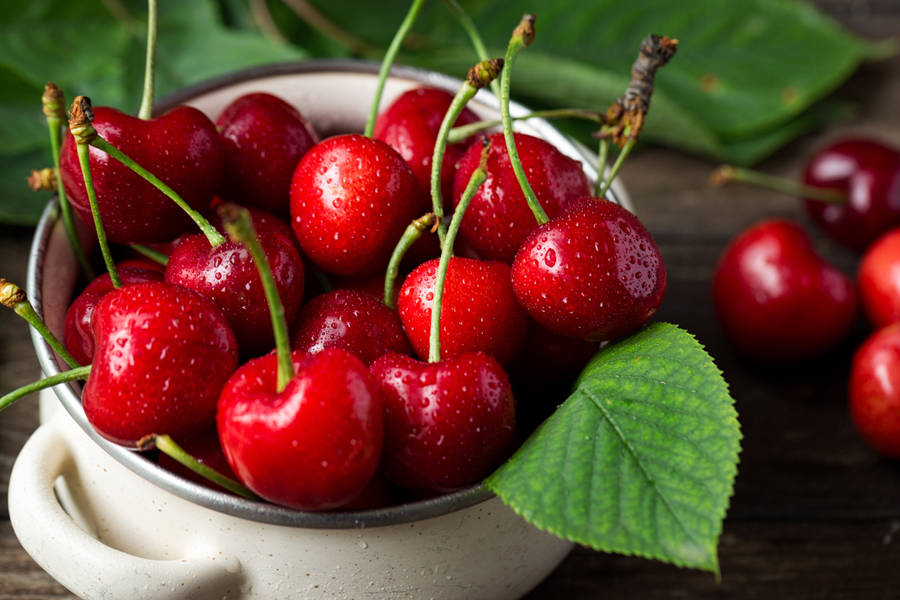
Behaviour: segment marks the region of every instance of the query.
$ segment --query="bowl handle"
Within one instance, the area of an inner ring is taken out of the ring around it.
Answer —
[[[110,547],[81,529],[63,509],[54,493],[54,481],[71,465],[72,457],[68,444],[58,425],[59,417],[37,429],[28,440],[17,458],[10,476],[8,493],[10,521],[22,546],[41,567],[76,595],[87,600],[103,598],[127,598],[137,600],[172,600],[208,598],[239,599],[242,576],[238,560],[217,560],[207,557],[189,557],[173,560],[155,560],[138,557]]]

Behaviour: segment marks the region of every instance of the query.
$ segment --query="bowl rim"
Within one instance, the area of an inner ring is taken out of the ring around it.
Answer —
[[[496,496],[482,483],[436,497],[388,507],[360,511],[332,512],[300,511],[265,502],[248,500],[195,483],[172,473],[139,453],[106,440],[93,429],[83,410],[77,384],[67,383],[52,388],[60,402],[78,426],[116,461],[147,481],[187,501],[231,516],[266,524],[313,529],[346,529],[380,527],[404,524],[440,516],[488,501]],[[322,73],[377,75],[381,63],[351,59],[314,59],[300,61],[276,63],[239,70],[187,86],[160,100],[156,105],[156,115],[197,97],[232,85],[270,77]],[[37,314],[43,316],[42,277],[49,240],[58,221],[58,209],[52,199],[43,212],[35,233],[29,255],[26,286]],[[589,178],[595,178],[594,158],[584,148],[557,130],[544,119],[529,119],[529,125],[555,146],[567,148],[578,155]],[[389,76],[445,89],[453,93],[462,85],[462,80],[438,72],[412,67],[394,65]],[[32,327],[31,334],[34,348],[42,371],[47,377],[61,372],[51,348]],[[498,99],[486,89],[478,92],[477,101],[490,109],[499,110]],[[616,180],[609,193],[611,201],[628,203],[627,196]],[[517,102],[509,102],[512,116],[527,114],[528,110]]]

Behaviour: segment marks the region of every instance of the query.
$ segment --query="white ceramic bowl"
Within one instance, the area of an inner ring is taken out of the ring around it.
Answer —
[[[42,396],[42,425],[29,440],[14,465],[9,487],[10,520],[23,547],[46,571],[75,594],[86,599],[242,599],[309,598],[512,599],[526,594],[566,556],[573,544],[533,528],[480,486],[429,500],[384,509],[342,513],[306,513],[241,499],[183,480],[141,456],[101,439],[87,423],[75,386],[61,385]],[[377,65],[348,61],[309,61],[246,71],[184,90],[159,108],[187,102],[215,117],[231,100],[247,92],[266,91],[280,96],[298,107],[323,136],[362,129],[375,86]],[[54,208],[48,207],[35,234],[27,286],[32,300],[53,331],[62,332],[65,310],[73,295],[77,269]],[[385,88],[383,107],[408,88],[424,84],[456,91],[461,82],[432,72],[396,67]],[[544,121],[531,120],[519,124],[516,129],[545,138],[567,155],[582,161],[591,180],[596,176],[591,157]],[[482,90],[469,106],[484,118],[497,118],[497,101]],[[34,334],[35,350],[47,376],[61,370],[47,345]],[[616,181],[611,194],[630,208],[623,188]],[[512,105],[513,115],[526,113],[522,106]]]

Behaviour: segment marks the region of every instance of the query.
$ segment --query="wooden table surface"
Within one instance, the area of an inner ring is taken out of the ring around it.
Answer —
[[[732,352],[713,317],[709,282],[720,251],[739,230],[763,218],[774,216],[796,219],[808,227],[821,253],[848,273],[854,273],[858,257],[836,247],[811,228],[797,202],[778,194],[737,187],[726,191],[711,189],[707,182],[713,163],[665,149],[646,149],[631,159],[622,173],[643,220],[659,244],[668,269],[668,291],[658,318],[679,324],[695,334],[716,359],[732,388],[745,437],[736,487],[720,543],[721,581],[706,573],[680,569],[655,562],[576,549],[558,569],[528,597],[537,599],[726,597],[731,598],[896,598],[900,593],[900,464],[878,457],[864,446],[852,428],[845,403],[850,356],[869,331],[861,316],[849,340],[828,355],[807,364],[784,367],[765,367],[746,362]],[[900,58],[864,66],[837,94],[857,103],[858,116],[854,121],[799,139],[759,166],[766,171],[796,177],[809,153],[827,141],[850,133],[867,133],[900,144]],[[9,523],[6,501],[9,472],[17,452],[37,425],[36,400],[24,400],[0,415],[0,600],[74,598],[45,574],[19,546]],[[0,391],[6,391],[37,378],[39,373],[25,325],[7,310],[0,313]],[[900,32],[900,2],[881,1],[822,0],[817,4],[852,30],[879,40]],[[0,275],[23,283],[32,230],[0,226]]]

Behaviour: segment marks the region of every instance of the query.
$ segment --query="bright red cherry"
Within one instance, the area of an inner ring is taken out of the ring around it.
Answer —
[[[665,292],[666,274],[660,253],[650,234],[633,214],[617,204],[587,197],[565,213],[534,230],[520,247],[512,266],[512,283],[518,300],[532,318],[549,331],[561,335],[595,341],[611,340],[625,335],[641,327],[656,311]]]
[[[511,263],[519,247],[538,224],[527,204],[510,162],[502,132],[490,135],[491,143],[486,180],[473,197],[460,226],[460,238],[483,258]],[[580,163],[564,155],[548,142],[534,136],[516,133],[515,137],[517,150],[530,183],[542,207],[551,219],[561,214],[576,201],[590,194],[590,186]],[[457,205],[472,174],[479,164],[483,146],[480,140],[471,145],[458,164],[453,187],[453,203]]]
[[[246,94],[236,99],[225,108],[215,121],[223,140],[225,168],[221,192],[226,199],[243,204],[252,204],[278,214],[288,215],[289,209],[289,191],[292,175],[300,159],[319,140],[314,130],[298,110],[280,98],[270,94],[258,92]]]
[[[294,173],[290,195],[292,226],[304,252],[313,262],[326,272],[351,277],[369,275],[385,268],[391,252],[409,223],[427,211],[427,204],[410,168],[400,155],[384,142],[355,134],[331,137],[321,142],[304,155]]]
[[[291,348],[306,354],[316,354],[327,348],[341,348],[354,354],[367,365],[388,351],[411,355],[412,351],[406,338],[399,317],[379,299],[367,293],[344,289],[325,292],[310,300],[301,310],[291,337]]]
[[[90,375],[82,395],[82,402],[87,418],[103,437],[125,445],[136,445],[141,438],[151,434],[168,434],[177,440],[201,432],[213,423],[219,391],[237,366],[237,343],[225,318],[212,301],[188,289],[162,282],[149,282],[123,286],[104,295],[94,312],[93,330],[96,343]]]
[[[515,406],[508,378],[498,363],[486,354],[468,353],[434,363],[426,363],[406,356],[390,353],[376,360],[370,369],[381,390],[384,404],[385,432],[383,456],[383,472],[388,479],[408,488],[444,491],[455,489],[478,481],[492,471],[509,454],[515,435]]]
[[[143,120],[107,107],[94,108],[93,126],[100,135],[172,188],[192,207],[201,211],[208,207],[220,183],[223,167],[223,155],[220,137],[213,123],[200,111],[191,107],[181,106],[155,119]],[[125,243],[165,242],[188,230],[191,224],[189,217],[175,203],[118,161],[98,149],[90,147],[91,172],[105,231],[110,242]],[[74,139],[68,131],[61,148],[60,169],[65,189],[77,214],[86,225],[94,227]]]
[[[870,322],[876,327],[882,327],[900,320],[900,229],[896,229],[883,236],[868,249],[863,257],[859,267],[858,276],[859,289],[861,302]]]
[[[873,333],[854,354],[849,385],[849,402],[851,415],[856,429],[869,446],[881,454],[894,459],[900,459],[900,324],[894,324]]]
[[[440,336],[442,357],[449,358],[470,352],[481,351],[493,357],[501,364],[508,364],[519,352],[526,330],[527,318],[516,300],[510,281],[510,267],[504,263],[454,257],[449,262],[444,288]],[[406,278],[399,292],[397,304],[399,314],[408,338],[417,355],[423,359],[428,357],[432,307],[439,259],[435,259],[419,266]]]
[[[857,305],[856,291],[851,280],[817,255],[806,233],[797,224],[783,220],[766,220],[752,226],[738,235],[723,252],[713,276],[713,297],[717,314],[726,334],[739,351],[755,359],[767,361],[783,361],[805,359],[823,353],[843,338],[849,330],[855,318]]]
[[[218,404],[217,423],[222,447],[234,471],[243,483],[260,496],[277,504],[303,510],[327,510],[350,502],[364,490],[374,475],[379,462],[383,435],[383,410],[378,388],[360,360],[344,350],[332,348],[310,357],[295,351],[292,356],[296,374],[281,393],[276,391],[276,357],[274,353],[249,361],[236,372],[222,391]]]

